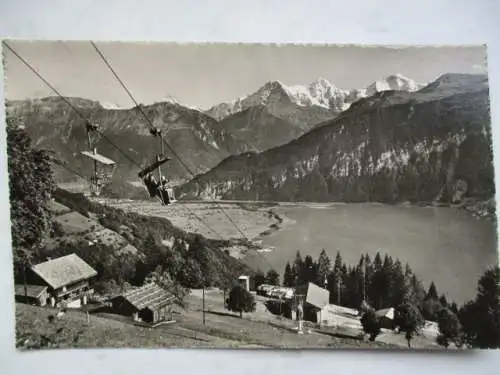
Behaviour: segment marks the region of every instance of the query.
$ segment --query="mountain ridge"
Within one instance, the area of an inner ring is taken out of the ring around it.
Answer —
[[[379,201],[384,202],[409,201],[429,202],[436,201],[452,202],[468,196],[488,199],[494,193],[489,106],[489,88],[486,75],[460,75],[446,74],[417,92],[385,91],[360,100],[342,114],[285,145],[273,148],[262,153],[247,153],[225,159],[218,166],[183,185],[178,194],[185,197],[203,199],[255,199],[285,201]],[[461,185],[466,185],[465,192],[461,192]]]

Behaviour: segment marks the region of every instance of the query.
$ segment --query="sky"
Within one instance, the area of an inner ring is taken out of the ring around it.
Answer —
[[[308,84],[321,77],[326,79],[336,86],[343,89],[364,88],[376,80],[398,73],[421,83],[428,83],[445,73],[486,73],[486,48],[482,46],[444,47],[374,47],[322,45],[274,45],[145,43],[95,42],[99,48],[138,102],[148,104],[170,97],[175,98],[180,104],[205,109],[222,102],[227,102],[254,92],[269,80],[278,80],[287,85]],[[64,96],[73,96],[100,101],[103,105],[116,105],[126,108],[134,105],[89,41],[8,41],[10,46]],[[6,98],[11,100],[51,96],[56,94],[48,87],[13,54],[4,46],[4,56],[6,87]]]

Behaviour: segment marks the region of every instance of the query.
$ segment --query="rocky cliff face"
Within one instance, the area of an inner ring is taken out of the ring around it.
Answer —
[[[201,112],[170,102],[164,102],[143,107],[146,114],[152,121],[154,125],[164,130],[165,138],[186,165],[195,173],[206,171],[228,156],[249,149],[220,126],[219,122]],[[24,122],[29,133],[37,146],[52,149],[74,169],[84,172],[90,172],[91,167],[87,161],[79,156],[79,152],[88,148],[84,122],[64,101],[56,97],[44,98],[45,99],[7,102],[7,114],[15,117]],[[119,173],[126,179],[137,180],[136,174],[140,167],[152,162],[159,149],[159,142],[149,134],[149,126],[137,108],[117,110],[104,108],[97,102],[76,98],[69,98],[84,116],[101,125],[106,136],[121,149],[121,152],[103,139],[97,145],[99,152],[119,163]],[[178,160],[172,156],[173,160],[165,166],[171,179],[182,179],[192,177]],[[75,178],[64,173],[61,178]],[[129,156],[135,163],[129,161],[122,152]],[[165,148],[166,153],[171,154],[171,150]]]
[[[293,201],[332,201],[429,202],[433,201],[450,202],[470,197],[482,199],[492,197],[494,190],[489,104],[488,76],[475,75],[447,74],[417,92],[384,91],[358,101],[336,118],[285,145],[260,153],[247,153],[227,158],[215,168],[184,185],[177,194],[185,197],[208,199],[247,199]]]

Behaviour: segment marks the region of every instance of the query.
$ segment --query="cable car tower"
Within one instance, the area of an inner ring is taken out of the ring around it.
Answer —
[[[90,196],[100,196],[103,187],[111,182],[112,176],[115,170],[115,162],[112,160],[102,155],[98,154],[96,144],[99,139],[99,125],[95,124],[87,123],[86,127],[89,151],[83,151],[80,153],[93,161],[93,173],[90,179]]]

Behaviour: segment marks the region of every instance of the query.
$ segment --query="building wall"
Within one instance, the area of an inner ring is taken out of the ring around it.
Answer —
[[[137,311],[135,307],[129,303],[126,299],[121,296],[117,296],[119,297],[116,297],[111,300],[113,312],[122,315],[129,316],[133,316]]]

